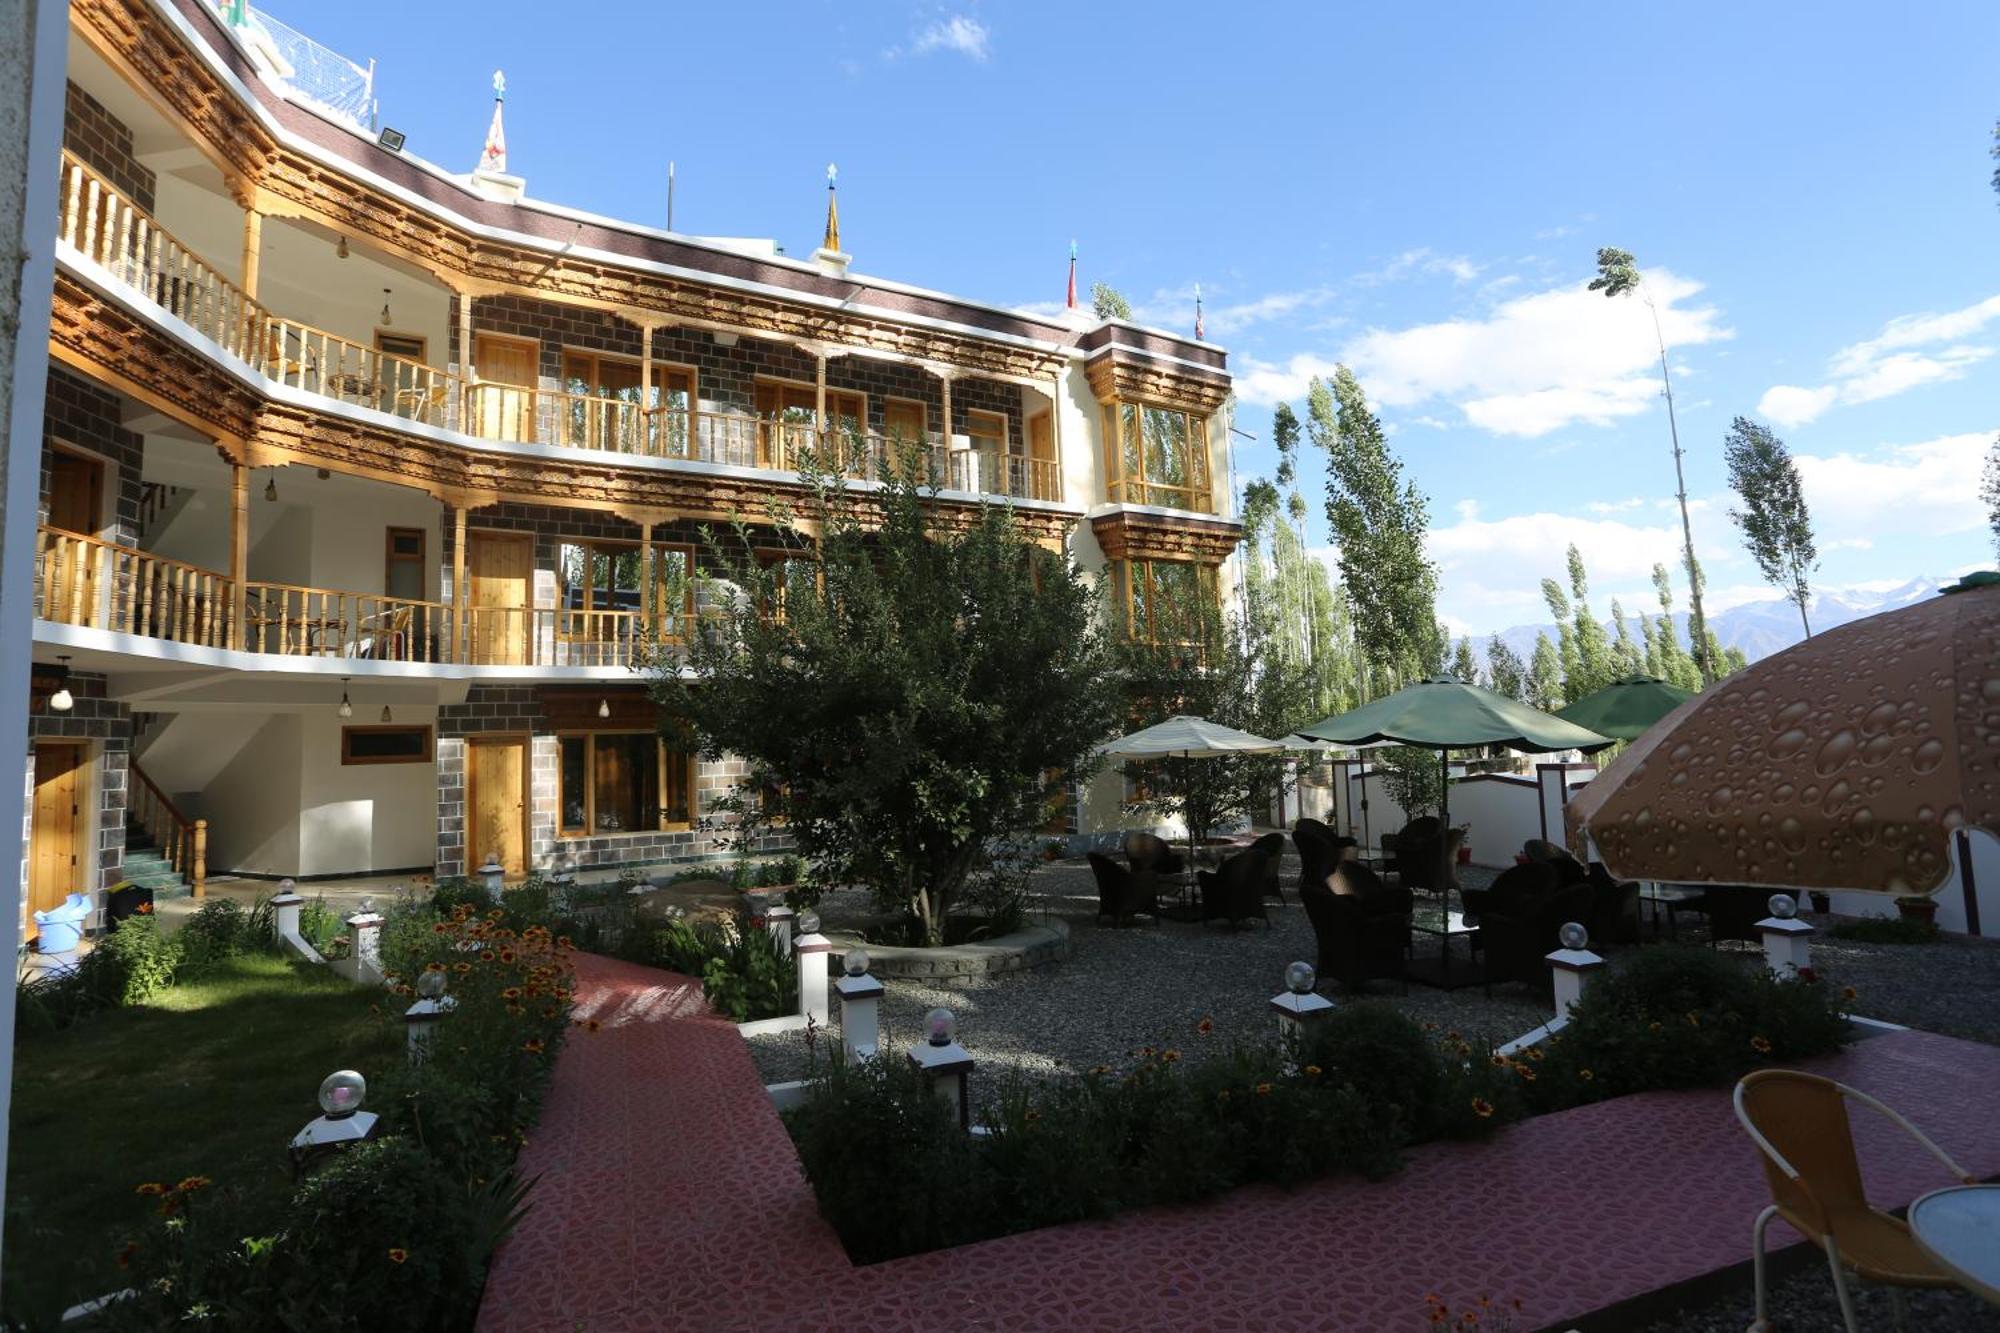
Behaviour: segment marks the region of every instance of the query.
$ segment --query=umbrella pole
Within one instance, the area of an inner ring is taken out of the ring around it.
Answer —
[[[1447,934],[1442,938],[1447,959],[1449,955],[1449,908],[1452,877],[1451,854],[1449,836],[1449,749],[1440,749],[1441,781],[1440,851],[1441,863],[1441,874],[1440,885],[1443,901]]]

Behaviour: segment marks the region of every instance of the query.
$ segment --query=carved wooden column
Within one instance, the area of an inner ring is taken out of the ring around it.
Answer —
[[[827,413],[827,357],[823,349],[816,349],[814,353],[815,363],[815,403],[816,427],[823,443],[828,426]]]
[[[239,461],[232,465],[232,509],[230,533],[230,567],[232,584],[230,606],[231,623],[228,641],[231,648],[241,651],[247,646],[247,569],[249,468]]]
[[[655,606],[653,533],[655,524],[649,519],[641,524],[641,541],[640,545],[641,563],[640,573],[641,583],[641,626],[649,630],[652,626]]]
[[[446,659],[452,662],[462,662],[469,654],[470,628],[466,618],[470,605],[466,587],[467,509],[461,502],[454,509],[453,571],[451,604],[452,644]]]
[[[472,418],[472,384],[474,380],[471,297],[469,293],[461,292],[457,296],[458,312],[457,367],[459,382],[454,397],[457,404],[456,426],[460,432],[468,435],[475,434]]]
[[[244,222],[241,279],[240,285],[245,295],[253,301],[258,298],[261,261],[261,229],[262,215],[253,207],[245,207]]]
[[[644,322],[641,326],[640,354],[641,368],[641,391],[639,413],[639,451],[648,456],[657,456],[660,452],[653,444],[657,423],[653,411],[653,376],[652,353],[653,325]]]
[[[1042,498],[1058,501],[1063,499],[1065,488],[1064,472],[1065,468],[1061,432],[1063,372],[1059,370],[1052,376],[1051,399],[1051,464],[1053,472],[1051,494]]]

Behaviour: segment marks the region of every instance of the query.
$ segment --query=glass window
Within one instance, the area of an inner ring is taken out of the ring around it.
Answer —
[[[1116,462],[1110,498],[1128,503],[1149,504],[1207,512],[1214,507],[1208,479],[1205,424],[1199,417],[1174,408],[1118,403],[1115,412]],[[1107,410],[1107,429],[1114,418]]]
[[[1182,561],[1128,561],[1120,568],[1120,589],[1126,599],[1128,635],[1136,641],[1154,643],[1186,643],[1195,640],[1199,611],[1217,605],[1216,569]]]
[[[600,836],[688,826],[692,821],[693,756],[666,743],[655,732],[605,733],[560,736],[560,828],[563,836]]]

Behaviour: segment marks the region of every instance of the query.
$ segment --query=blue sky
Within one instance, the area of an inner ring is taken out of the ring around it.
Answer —
[[[985,4],[473,5],[271,0],[269,11],[355,59],[376,58],[383,120],[408,132],[410,150],[456,170],[472,166],[485,133],[493,68],[507,71],[509,163],[537,198],[663,224],[667,159],[678,162],[677,227],[695,233],[774,236],[796,255],[817,244],[828,161],[840,164],[843,239],[859,270],[1011,306],[1060,300],[1069,239],[1080,242],[1083,278],[1119,286],[1147,322],[1188,330],[1195,282],[1207,299],[1209,337],[1229,348],[1240,391],[1238,481],[1271,471],[1270,408],[1343,359],[1360,373],[1413,477],[1429,496],[1447,620],[1480,632],[1542,618],[1536,586],[1576,540],[1592,568],[1596,609],[1651,607],[1647,570],[1678,549],[1666,424],[1645,307],[1583,292],[1600,244],[1636,252],[1666,323],[1711,609],[1766,595],[1729,522],[1721,440],[1733,414],[1759,415],[1792,444],[1819,522],[1824,586],[1894,583],[1995,561],[1976,497],[1979,463],[2000,425],[2000,220],[1987,152],[1999,104],[2000,7],[1989,3],[1658,6],[1608,19],[1601,5],[1403,7]],[[1322,465],[1309,454],[1303,470],[1316,541],[1323,541]]]

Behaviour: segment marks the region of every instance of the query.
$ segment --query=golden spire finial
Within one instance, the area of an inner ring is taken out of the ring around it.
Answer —
[[[841,248],[840,241],[836,186],[837,166],[830,163],[827,169],[828,203],[826,222],[822,248],[828,252],[839,253]]]

